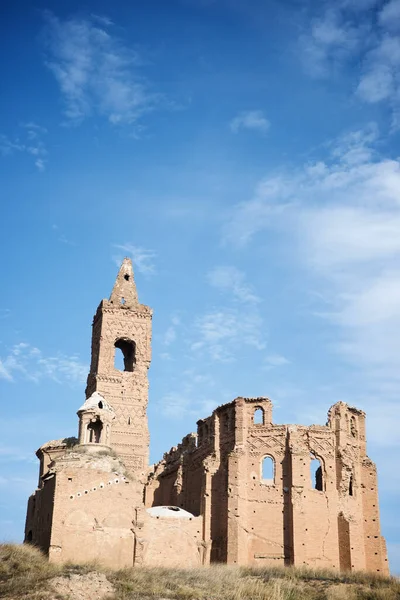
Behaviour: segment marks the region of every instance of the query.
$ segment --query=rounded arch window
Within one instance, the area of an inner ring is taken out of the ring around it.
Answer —
[[[256,407],[253,414],[253,423],[257,425],[263,425],[264,423],[264,412],[263,408],[259,407]]]
[[[87,442],[90,443],[100,443],[101,437],[102,436],[103,424],[101,420],[97,419],[96,421],[92,421],[88,423],[87,430]]]
[[[131,372],[133,371],[136,363],[136,346],[135,342],[126,338],[119,338],[114,342],[115,350],[115,361],[114,365],[116,369],[120,371]]]
[[[324,478],[322,461],[311,453],[310,468],[311,487],[316,490],[320,491],[324,491]]]
[[[275,474],[275,461],[271,456],[267,455],[262,458],[261,467],[261,478],[263,483],[270,484],[274,484]]]

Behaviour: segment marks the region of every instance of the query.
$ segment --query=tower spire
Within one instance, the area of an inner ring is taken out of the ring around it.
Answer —
[[[118,306],[122,304],[128,308],[129,307],[135,306],[139,304],[136,286],[134,278],[132,263],[131,259],[125,257],[122,263],[110,296],[110,302]]]

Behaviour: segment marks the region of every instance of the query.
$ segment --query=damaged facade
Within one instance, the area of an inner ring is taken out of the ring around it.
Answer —
[[[340,402],[330,408],[326,426],[276,425],[272,423],[272,403],[266,398],[238,398],[215,409],[211,416],[198,422],[196,434],[189,434],[156,465],[148,466],[149,438],[147,419],[148,373],[151,357],[151,309],[139,303],[130,260],[124,259],[109,300],[100,303],[93,321],[92,357],[85,402],[78,411],[80,437],[48,442],[39,449],[40,471],[38,488],[29,500],[24,539],[41,547],[53,562],[98,560],[107,565],[118,568],[133,565],[198,566],[216,562],[243,565],[304,565],[348,571],[361,570],[385,574],[389,572],[385,542],[380,532],[376,467],[366,454],[365,413]],[[115,352],[123,354],[121,368],[115,366]]]

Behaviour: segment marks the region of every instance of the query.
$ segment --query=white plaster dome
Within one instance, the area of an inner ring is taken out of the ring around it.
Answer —
[[[96,391],[90,396],[90,397],[86,399],[85,403],[79,408],[78,413],[88,410],[105,409],[103,410],[113,411],[112,407],[108,404],[102,395]]]

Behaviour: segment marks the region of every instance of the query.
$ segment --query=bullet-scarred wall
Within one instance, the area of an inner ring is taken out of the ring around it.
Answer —
[[[327,425],[322,426],[276,425],[272,424],[272,403],[266,398],[238,398],[233,402],[220,407],[208,418],[198,422],[198,434],[187,436],[179,446],[171,450],[155,468],[146,491],[147,505],[173,502],[186,509],[196,510],[204,516],[204,539],[210,546],[210,560],[239,564],[264,565],[268,564],[305,565],[345,570],[363,570],[388,573],[386,548],[380,533],[376,470],[374,464],[366,455],[365,413],[340,402],[330,408]]]
[[[239,398],[218,408],[207,418],[198,421],[197,433],[188,435],[155,466],[148,466],[149,438],[147,417],[148,373],[151,357],[151,309],[139,303],[130,260],[124,259],[109,300],[100,303],[93,321],[92,356],[86,391],[86,400],[79,409],[79,438],[49,441],[39,449],[40,468],[38,488],[29,500],[24,540],[40,546],[54,562],[99,560],[106,565],[119,568],[136,564],[177,566],[184,555],[188,567],[215,562],[245,565],[295,565],[388,573],[386,546],[380,532],[376,467],[366,454],[365,413],[340,402],[330,408],[327,425],[276,425],[272,423],[272,403],[266,398]],[[150,507],[166,506],[166,512],[152,513]]]

